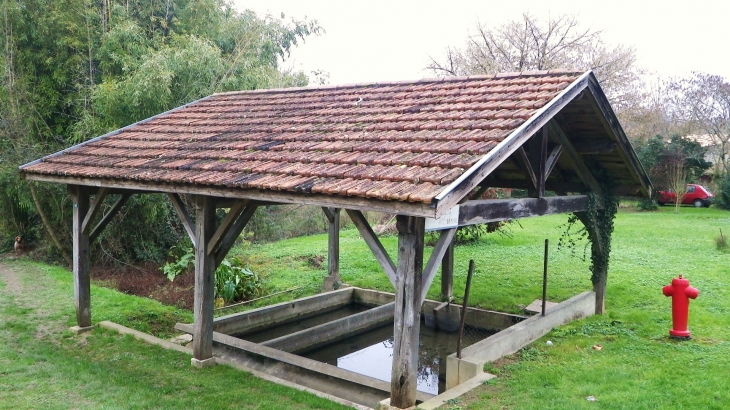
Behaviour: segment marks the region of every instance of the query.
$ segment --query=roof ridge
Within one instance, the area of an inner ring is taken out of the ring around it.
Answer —
[[[295,87],[231,91],[215,93],[212,96],[273,93],[281,93],[303,91],[351,89],[372,86],[394,86],[415,85],[435,83],[460,82],[495,79],[509,79],[523,77],[556,76],[561,75],[572,75],[579,76],[585,74],[585,72],[565,69],[555,69],[553,70],[537,70],[517,72],[506,72],[484,75],[458,76],[438,77],[429,77],[416,80],[387,81],[377,82],[366,82],[332,85],[319,85]]]

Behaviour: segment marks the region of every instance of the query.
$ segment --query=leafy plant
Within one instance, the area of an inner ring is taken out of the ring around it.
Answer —
[[[225,258],[216,271],[215,288],[215,296],[221,298],[227,303],[249,299],[261,295],[263,288],[260,278],[248,268],[243,266],[237,259],[229,260]]]
[[[195,258],[192,247],[173,246],[167,254],[175,260],[167,263],[161,268],[160,268],[170,281],[174,280],[178,276],[188,270],[189,267],[194,264]]]

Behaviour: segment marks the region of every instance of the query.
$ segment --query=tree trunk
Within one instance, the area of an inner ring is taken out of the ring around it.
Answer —
[[[34,182],[29,182],[30,191],[35,205],[39,215],[45,228],[52,240],[52,241],[59,251],[62,256],[69,266],[73,266],[73,262],[71,257],[62,245],[59,239],[52,228],[50,223],[45,213],[42,208],[37,196],[34,186]],[[83,216],[82,219],[83,222]]]

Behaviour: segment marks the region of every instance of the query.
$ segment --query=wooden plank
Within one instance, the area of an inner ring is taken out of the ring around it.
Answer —
[[[328,276],[339,276],[339,256],[340,218],[341,210],[338,208],[322,208],[327,209],[326,216],[329,211],[329,217],[328,242]]]
[[[584,162],[582,157],[578,154],[565,134],[558,124],[553,120],[549,125],[552,135],[559,141],[566,153],[577,174],[584,183],[594,192],[600,195],[602,192],[600,186]]]
[[[129,193],[123,193],[117,200],[107,214],[103,216],[99,222],[94,228],[89,236],[90,242],[93,242],[99,235],[103,230],[111,221],[121,208],[132,195]]]
[[[68,191],[72,192],[73,202],[73,224],[72,228],[73,242],[73,261],[74,291],[77,325],[82,328],[91,326],[91,316],[90,273],[90,260],[89,235],[83,231],[83,223],[84,219],[88,214],[90,203],[90,196],[86,187],[76,186],[70,186]]]
[[[439,239],[436,244],[423,271],[422,290],[420,296],[420,303],[422,304],[425,299],[438,267],[449,248],[452,248],[452,244],[456,229],[441,230]]]
[[[253,203],[249,203],[244,210],[238,217],[235,222],[231,227],[218,248],[215,252],[215,268],[218,268],[230,250],[255,212],[258,206]]]
[[[317,348],[326,345],[391,322],[394,317],[394,303],[390,303],[375,308],[306,329],[261,343],[262,345],[272,347],[287,352],[296,353]]]
[[[91,223],[96,217],[101,210],[104,201],[110,188],[103,187],[105,188],[100,188],[94,197],[94,199],[91,203],[90,208],[84,218],[82,225],[83,232],[88,235]]]
[[[180,219],[182,224],[186,231],[191,241],[194,245],[197,243],[195,235],[195,229],[191,218],[181,198],[178,193],[168,193],[168,196],[172,203]]]
[[[437,212],[431,203],[410,202],[406,201],[380,200],[369,198],[339,196],[335,195],[262,190],[238,189],[224,187],[166,184],[168,183],[80,177],[25,173],[21,171],[21,177],[28,180],[89,186],[106,186],[116,188],[130,189],[148,192],[175,194],[207,195],[227,199],[235,198],[242,199],[247,199],[258,202],[272,202],[288,204],[308,205],[322,207],[335,207],[345,209],[354,209],[364,211],[371,211],[428,217],[437,217]]]
[[[236,201],[231,207],[214,234],[207,246],[207,252],[210,256],[215,252],[224,238],[230,230],[238,216],[242,213],[248,202],[245,199],[240,201]]]
[[[416,402],[419,344],[420,318],[422,279],[425,219],[398,215],[397,220],[399,239],[398,265],[394,321],[394,338],[393,359],[391,381],[391,406],[404,409],[415,406]]]
[[[441,274],[441,301],[451,301],[453,298],[453,282],[454,260],[454,250],[455,244],[452,239],[442,259]]]
[[[348,215],[358,229],[361,235],[371,250],[376,259],[383,269],[390,280],[391,284],[396,288],[396,269],[395,265],[380,241],[373,231],[361,211],[347,209],[346,211]]]
[[[215,224],[215,201],[212,197],[204,196],[195,196],[196,218],[195,245],[195,282],[193,318],[194,316],[193,351],[194,358],[201,361],[212,357],[213,338],[214,302],[215,258],[206,252],[206,246],[209,242],[214,232]]]
[[[586,211],[588,204],[588,197],[584,195],[574,195],[572,196],[561,196],[538,198],[516,198],[470,201],[461,205],[459,217],[459,226],[465,226],[469,225],[546,215]]]

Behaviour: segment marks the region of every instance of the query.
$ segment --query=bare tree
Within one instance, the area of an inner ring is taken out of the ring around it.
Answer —
[[[490,74],[507,71],[547,70],[552,69],[594,70],[603,88],[615,109],[620,112],[624,107],[633,105],[638,97],[636,92],[640,74],[635,65],[635,52],[633,48],[621,45],[610,47],[602,41],[601,32],[581,27],[576,17],[571,15],[562,15],[543,22],[525,12],[520,20],[509,22],[494,29],[482,24],[477,24],[476,34],[470,35],[464,48],[448,47],[444,61],[440,61],[431,57],[431,63],[426,67],[439,76],[451,76],[481,74]]]
[[[718,170],[728,174],[730,170],[730,164],[728,164],[728,153],[730,149],[730,85],[724,77],[696,72],[688,78],[673,81],[670,88],[673,107],[677,114],[711,137],[713,141],[720,147]]]
[[[665,165],[668,188],[676,194],[675,203],[675,213],[679,213],[679,208],[685,195],[688,176],[685,166],[685,156],[679,152],[673,152],[667,156]]]

